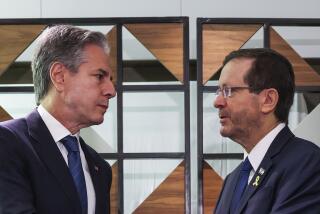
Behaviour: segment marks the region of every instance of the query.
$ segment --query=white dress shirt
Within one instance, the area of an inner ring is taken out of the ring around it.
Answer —
[[[53,138],[57,145],[67,165],[68,165],[68,157],[67,159],[68,152],[66,148],[64,147],[63,143],[60,142],[60,140],[69,135],[75,136],[77,139],[79,144],[79,141],[79,132],[74,135],[72,135],[68,129],[67,129],[57,120],[41,105],[37,108],[37,110],[48,129]],[[84,174],[87,192],[88,204],[88,214],[94,214],[95,212],[95,208],[96,200],[94,188],[93,184],[86,159],[83,151],[80,145],[79,145],[80,155],[83,170]]]
[[[248,155],[245,150],[244,159],[248,156],[248,158],[251,164],[253,169],[251,171],[249,176],[248,183],[249,184],[254,175],[262,161],[270,146],[273,141],[280,131],[285,127],[285,123],[280,123],[259,141],[251,151]]]

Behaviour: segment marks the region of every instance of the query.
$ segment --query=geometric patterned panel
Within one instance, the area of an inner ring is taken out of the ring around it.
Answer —
[[[203,46],[203,85],[215,74],[222,65],[223,60],[227,54],[234,50],[238,50],[245,43],[261,28],[261,25],[253,25],[231,24],[204,24],[202,33],[203,41],[202,48]]]
[[[165,67],[181,82],[183,82],[183,24],[177,23],[159,23],[155,24],[125,24],[124,26],[154,55],[159,61]]]
[[[113,73],[112,77],[113,79],[113,83],[116,84],[117,74],[118,69],[117,68],[117,27],[115,26],[107,33],[106,37],[108,42],[108,44],[110,48],[109,61],[110,67]]]
[[[99,153],[104,153],[113,152],[114,149],[109,144],[108,140],[100,135],[98,131],[94,129],[93,125],[92,127],[89,127],[81,129],[81,137],[95,150]]]
[[[313,69],[284,39],[271,27],[270,30],[270,48],[271,48],[277,51],[283,55],[288,58],[288,60],[292,63],[295,75],[295,80],[296,86],[320,86],[320,75],[317,74]]]
[[[115,163],[112,166],[112,182],[110,194],[110,208],[111,214],[117,214],[118,212],[118,165],[119,164]]]
[[[8,112],[3,109],[1,105],[0,108],[0,122],[8,120],[13,119]]]
[[[148,198],[141,204],[139,206],[133,213],[136,214],[153,214],[157,213],[170,214],[180,214],[184,213],[184,172],[185,166],[184,161],[178,165],[174,171],[152,192]]]
[[[46,26],[44,25],[0,25],[0,77],[6,69],[11,63],[13,61],[24,51],[41,32]]]
[[[223,180],[212,168],[206,161],[203,161],[203,200],[204,206],[203,208],[204,214],[212,214],[219,196],[223,184]]]
[[[320,111],[320,104],[318,104],[312,111],[312,112],[307,115],[301,122],[298,126],[298,127],[294,129],[293,133],[297,136],[301,138],[307,139],[307,140],[311,141],[320,147],[320,136],[319,131]]]

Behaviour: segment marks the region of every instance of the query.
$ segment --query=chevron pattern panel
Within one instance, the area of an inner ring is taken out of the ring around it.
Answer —
[[[247,41],[260,29],[261,25],[247,25],[225,24],[204,24],[202,33],[203,41],[202,48],[203,46],[203,84],[205,85],[208,80],[216,73],[222,65],[223,60],[227,54],[234,50],[238,49]]]
[[[116,163],[115,162],[112,166],[112,182],[110,194],[110,208],[111,214],[117,214],[118,212],[118,164]]]
[[[313,110],[313,111],[308,114],[295,129],[293,132],[295,135],[301,138],[311,141],[320,147],[320,137],[319,130],[320,112],[320,104],[318,104]]]
[[[9,66],[32,42],[41,32],[46,26],[44,25],[0,25],[0,77]]]
[[[117,69],[118,71],[117,64],[117,29],[115,25],[107,34],[106,36],[110,49],[109,60],[110,66],[113,72],[113,83],[116,84],[117,74]]]
[[[271,27],[270,30],[270,47],[275,50],[287,57],[292,64],[294,69],[296,86],[319,86],[320,84],[320,75],[317,74],[313,69],[284,39]]]
[[[134,214],[152,214],[156,213],[175,214],[184,214],[184,168],[185,166],[184,161],[178,165],[174,171],[155,189],[152,193],[134,212]]]
[[[207,162],[203,161],[203,187],[204,205],[204,209],[203,207],[204,214],[212,214],[219,196],[220,192],[222,188],[223,180],[214,170]]]
[[[158,59],[162,64],[165,67],[181,82],[183,82],[183,24],[175,23],[159,23],[155,24],[125,24],[124,26]]]
[[[0,122],[3,121],[9,120],[12,119],[11,115],[4,109],[2,108],[4,107],[0,106]]]

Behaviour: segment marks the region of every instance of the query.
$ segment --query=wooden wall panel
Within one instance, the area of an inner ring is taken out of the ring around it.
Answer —
[[[110,208],[111,214],[118,214],[118,164],[116,163],[115,162],[112,166],[112,184],[110,194]]]
[[[44,25],[0,25],[0,77],[7,68],[11,63],[13,61],[24,51],[41,32],[46,26]]]
[[[270,31],[270,47],[288,58],[291,63],[292,63],[295,75],[295,80],[296,86],[320,86],[320,77],[306,61],[288,44],[271,26]]]
[[[203,161],[203,183],[204,209],[203,207],[204,214],[212,214],[219,196],[220,192],[222,188],[223,180],[212,168],[207,162]]]
[[[4,109],[2,108],[4,107],[0,106],[0,122],[3,121],[9,120],[12,119],[11,115]]]
[[[153,193],[134,211],[134,214],[152,214],[156,213],[171,214],[184,214],[184,169],[185,165],[183,161],[163,182],[159,187],[157,187]]]
[[[113,72],[113,83],[116,84],[118,68],[117,65],[117,29],[115,25],[107,34],[106,37],[110,48],[110,52],[109,59],[110,66]]]
[[[124,25],[157,59],[180,81],[183,82],[183,24],[177,23],[158,23],[156,24],[128,24]]]
[[[237,50],[257,32],[261,26],[261,25],[223,24],[204,24],[202,33],[203,39],[203,85],[219,70],[226,55],[232,51]]]

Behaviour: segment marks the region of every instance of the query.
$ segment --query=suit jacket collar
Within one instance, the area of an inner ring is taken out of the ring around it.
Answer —
[[[276,137],[269,148],[266,154],[256,172],[245,191],[240,203],[239,209],[237,211],[239,214],[244,209],[246,204],[252,195],[259,189],[260,185],[264,180],[270,172],[273,164],[273,158],[280,153],[283,148],[289,141],[294,135],[286,125],[280,132]]]
[[[55,142],[50,133],[36,109],[26,117],[26,120],[29,134],[33,140],[31,140],[31,143],[38,156],[43,163],[48,169],[60,184],[65,193],[75,207],[76,213],[80,213],[80,201],[74,184],[68,168]]]
[[[228,207],[226,208],[230,209],[232,200],[233,197],[230,197],[230,195],[232,196],[235,191],[236,186],[238,181],[239,175],[241,168],[241,163],[228,177],[229,181],[228,180],[229,184],[228,183],[229,188],[227,192],[228,192],[228,194],[224,194],[224,196],[221,201],[222,201],[223,205],[220,206],[222,207]],[[229,209],[228,211],[227,209],[225,213],[229,213]]]

